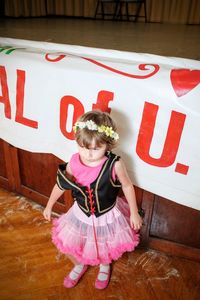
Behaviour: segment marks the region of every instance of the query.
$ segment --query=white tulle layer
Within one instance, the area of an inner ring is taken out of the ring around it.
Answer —
[[[108,212],[97,218],[92,214],[89,218],[81,211],[76,202],[74,204],[67,213],[63,215],[59,218],[54,220],[53,225],[52,238],[53,242],[62,253],[72,255],[81,263],[91,265],[97,265],[101,263],[108,264],[113,260],[117,260],[125,251],[133,251],[139,242],[139,235],[130,227],[129,216],[129,209],[126,200],[118,197],[116,206]]]

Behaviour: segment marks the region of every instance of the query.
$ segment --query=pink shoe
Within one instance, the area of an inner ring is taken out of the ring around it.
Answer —
[[[64,278],[64,287],[69,288],[71,288],[75,286],[79,281],[85,272],[87,271],[88,267],[87,265],[84,265],[83,270],[79,273],[78,277],[74,280],[69,277],[69,275]]]
[[[108,286],[110,279],[111,273],[111,269],[110,267],[108,272],[101,272],[101,270],[98,274],[98,275],[101,274],[105,274],[107,275],[107,279],[105,280],[99,280],[97,276],[97,278],[95,282],[95,288],[100,289],[104,289]]]

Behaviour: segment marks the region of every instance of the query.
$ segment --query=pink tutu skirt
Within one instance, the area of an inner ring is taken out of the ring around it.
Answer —
[[[76,201],[67,213],[62,215],[53,221],[52,240],[53,242],[60,251],[65,254],[72,255],[80,263],[89,265],[108,264],[112,262],[112,260],[117,260],[124,252],[133,251],[139,242],[139,234],[134,231],[130,226],[129,215],[129,208],[126,199],[118,197],[115,207],[106,213],[97,218],[93,215],[87,217],[78,206]]]

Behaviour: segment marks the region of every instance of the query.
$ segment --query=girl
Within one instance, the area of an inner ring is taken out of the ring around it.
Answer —
[[[68,212],[54,221],[52,238],[54,243],[60,251],[68,256],[74,264],[74,268],[64,280],[64,286],[68,288],[74,287],[86,271],[89,265],[99,265],[99,272],[95,284],[96,289],[102,289],[106,288],[109,282],[111,271],[110,265],[113,260],[117,260],[124,252],[133,250],[139,244],[139,238],[137,231],[142,227],[142,220],[138,212],[135,194],[133,185],[127,173],[124,163],[120,157],[110,152],[116,144],[119,137],[116,131],[116,127],[110,116],[106,113],[98,111],[91,111],[81,116],[74,126],[75,138],[78,148],[78,153],[74,154],[66,165],[60,165],[57,174],[57,183],[53,189],[46,207],[43,212],[44,218],[50,221],[52,209],[53,205],[66,189],[71,189],[74,203]],[[118,197],[118,193],[121,187],[126,199]]]

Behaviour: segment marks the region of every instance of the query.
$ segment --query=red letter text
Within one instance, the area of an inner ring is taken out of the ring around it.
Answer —
[[[27,126],[34,128],[38,128],[38,122],[27,118],[23,116],[24,108],[24,94],[25,76],[25,71],[21,70],[17,70],[17,82],[16,101],[16,112],[15,121],[24,125]]]
[[[9,119],[11,119],[11,109],[9,97],[9,94],[7,82],[7,77],[5,67],[1,66],[0,67],[0,81],[2,89],[2,96],[0,96],[0,103],[1,101],[4,105],[4,109],[5,117]]]
[[[168,167],[174,163],[177,153],[185,121],[186,115],[176,111],[172,111],[170,120],[164,145],[162,153],[160,158],[154,158],[150,156],[149,152],[153,136],[156,120],[157,113],[159,108],[158,105],[146,102],[144,107],[142,119],[139,132],[138,139],[136,147],[136,151],[139,157],[145,162],[151,165],[162,167]]]
[[[78,118],[83,114],[84,114],[84,108],[80,101],[76,98],[72,96],[65,96],[63,97],[62,97],[60,105],[60,128],[63,135],[67,138],[71,140],[73,140],[74,139],[73,126]],[[67,122],[69,105],[72,105],[74,108],[72,125],[71,130],[69,133],[66,129],[66,126]]]

